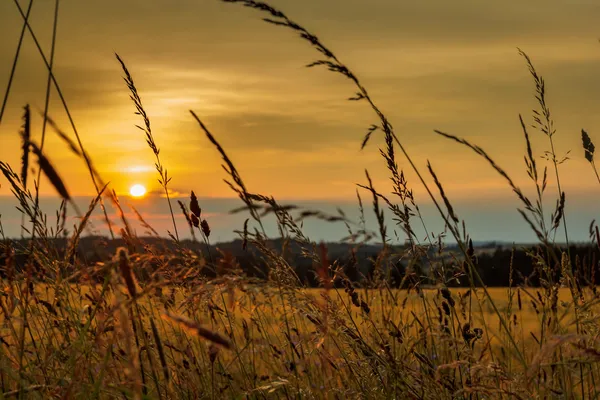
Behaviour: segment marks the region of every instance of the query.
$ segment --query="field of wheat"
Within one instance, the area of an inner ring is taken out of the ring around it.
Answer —
[[[22,390],[58,397],[91,397],[139,396],[187,398],[208,397],[286,397],[291,396],[372,398],[461,396],[461,387],[475,387],[478,394],[528,397],[528,393],[546,390],[555,394],[561,388],[538,386],[531,374],[544,374],[556,368],[551,357],[559,347],[565,361],[589,353],[590,349],[582,349],[577,333],[577,322],[583,329],[595,327],[594,320],[575,319],[569,291],[562,288],[557,294],[556,313],[544,312],[543,294],[539,290],[493,289],[488,302],[481,290],[413,290],[340,288],[308,289],[271,283],[251,283],[232,273],[217,281],[196,281],[193,289],[180,285],[139,285],[125,265],[127,258],[121,258],[108,270],[105,283],[87,284],[58,283],[36,285],[32,290],[9,281],[3,292],[3,380],[28,383]],[[593,314],[593,295],[590,291],[586,304],[579,313]],[[563,363],[560,373],[576,374],[575,364]],[[23,315],[21,302],[29,304],[27,313]],[[508,323],[508,331],[504,331],[500,318]],[[509,369],[515,376],[502,375]],[[489,302],[495,302],[499,316]]]

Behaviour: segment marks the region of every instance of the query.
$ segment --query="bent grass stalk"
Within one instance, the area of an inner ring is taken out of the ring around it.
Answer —
[[[54,62],[56,39],[58,24],[58,17],[60,0],[55,0],[54,16],[53,20],[52,37],[51,41],[50,58],[48,68],[48,75],[46,87],[44,106],[42,131],[39,149],[41,153],[44,149],[46,134],[48,109],[50,105],[51,86],[52,82],[51,78]],[[39,209],[39,187],[41,183],[40,180],[42,170],[40,167],[37,172],[37,176],[35,190],[35,199],[34,210]],[[32,229],[32,243],[36,231],[35,226]],[[33,224],[35,225],[38,221],[34,219]]]
[[[160,177],[158,181],[164,191],[168,203],[176,240],[179,241],[179,237],[168,188],[168,184],[171,180],[166,169],[162,164],[159,155],[160,151],[155,142],[152,132],[149,118],[144,108],[133,79],[126,66],[123,60],[115,52],[115,55],[121,66],[125,75],[124,79],[130,91],[131,95],[130,97],[136,108],[136,114],[141,116],[144,122],[144,126],[135,125],[136,127],[143,131],[146,137],[146,141],[153,153],[156,159],[155,167]]]
[[[394,162],[393,142],[398,146],[438,211],[447,227],[453,226],[442,209],[412,158],[397,137],[390,122],[385,115],[378,107],[370,96],[367,90],[345,64],[341,63],[334,53],[324,46],[318,38],[303,27],[290,19],[282,12],[264,2],[253,0],[221,0],[227,3],[237,3],[270,14],[272,18],[263,18],[265,22],[290,29],[298,33],[302,39],[306,40],[319,52],[326,58],[306,65],[310,67],[321,66],[326,67],[329,71],[343,75],[352,81],[358,90],[355,96],[349,99],[358,101],[365,100],[377,115],[379,123],[374,130],[370,128],[362,143],[362,148],[366,146],[373,132],[380,130],[384,131],[388,154],[386,158],[389,168],[393,171],[394,166],[389,164]],[[499,311],[472,262],[468,260],[468,265],[477,281],[483,288],[485,294],[502,324],[523,367],[527,368],[527,364],[503,316]],[[467,250],[461,238],[451,228],[451,233],[457,242],[462,253],[466,256]]]
[[[30,0],[26,14],[22,17],[24,17],[24,21],[17,44],[16,53],[14,57],[7,85],[3,98],[2,104],[0,108],[0,125],[2,124],[2,120],[4,115],[9,97],[11,90],[14,77],[25,35],[26,29],[28,25],[29,16],[34,2],[34,0]]]
[[[19,0],[13,0],[26,26],[43,61],[62,104],[76,138],[79,148],[82,154],[89,173],[97,194],[99,193],[100,189],[90,160],[85,150],[75,123],[60,86],[44,53],[33,30],[30,25],[27,17],[24,13],[18,1]],[[102,197],[100,200],[100,205],[112,239],[114,239],[114,235],[111,223],[105,208]]]

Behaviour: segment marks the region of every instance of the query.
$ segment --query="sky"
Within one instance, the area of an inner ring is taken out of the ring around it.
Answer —
[[[346,101],[355,91],[348,80],[325,71],[303,67],[318,58],[318,53],[290,31],[264,23],[259,12],[216,0],[143,1],[139,0],[90,2],[60,1],[54,71],[69,106],[84,145],[104,180],[125,200],[140,208],[162,234],[169,228],[164,199],[160,196],[153,156],[136,124],[140,124],[114,53],[121,55],[133,76],[151,123],[162,161],[170,173],[172,196],[186,198],[192,189],[211,208],[220,239],[228,240],[246,217],[228,215],[225,204],[240,205],[225,183],[220,157],[188,112],[194,110],[223,146],[236,165],[250,191],[275,196],[279,201],[335,210],[336,204],[356,216],[356,183],[366,183],[364,171],[368,169],[376,188],[388,194],[391,184],[378,148],[384,145],[382,136],[377,134],[362,152],[359,147],[368,127],[378,120],[365,103]],[[585,128],[596,142],[600,141],[600,49],[598,24],[600,5],[596,0],[505,2],[457,1],[341,0],[274,0],[270,3],[317,35],[356,74],[394,126],[398,136],[431,187],[435,187],[425,165],[430,161],[457,213],[477,237],[485,240],[526,241],[534,238],[516,211],[517,201],[501,177],[480,158],[463,147],[435,134],[434,128],[455,134],[483,147],[526,193],[533,195],[534,188],[524,169],[525,145],[518,117],[520,113],[529,126],[536,103],[533,82],[517,48],[524,49],[546,81],[548,101],[557,130],[554,140],[558,155],[571,158],[559,166],[571,238],[586,240],[590,221],[598,216],[599,208],[593,200],[600,188],[581,148],[581,128]],[[30,36],[26,36],[4,118],[0,126],[0,159],[19,169],[21,109],[28,102],[34,110],[43,109],[47,72]],[[50,131],[44,150],[66,182],[69,192],[86,205],[95,192],[83,163]],[[23,21],[13,1],[0,2],[0,93],[4,94]],[[30,22],[46,54],[50,53],[54,0],[35,1]],[[0,212],[5,230],[12,234],[20,230],[7,182],[0,177]],[[406,161],[399,155],[398,162],[424,211],[432,204]],[[541,157],[549,148],[548,138],[531,128],[532,145],[539,164],[552,166]],[[51,93],[50,114],[69,135],[73,134],[55,92]],[[41,183],[44,210],[54,215],[55,190],[43,179]],[[315,237],[333,240],[343,235],[343,229],[314,226]],[[127,198],[130,185],[144,184],[151,193],[144,201]],[[551,172],[546,197],[549,210],[556,201],[556,179]],[[35,111],[33,140],[40,140],[42,120]],[[431,226],[441,231],[440,221],[431,210]],[[361,191],[365,203],[370,204],[368,193]]]

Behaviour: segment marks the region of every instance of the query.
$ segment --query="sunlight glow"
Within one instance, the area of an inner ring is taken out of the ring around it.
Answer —
[[[154,167],[147,165],[134,165],[136,166],[131,166],[123,168],[120,172],[133,173],[140,173],[154,171]]]
[[[134,184],[136,185],[131,186],[130,191],[130,195],[133,197],[139,198],[144,196],[145,195],[147,191],[145,187],[143,185],[139,184]]]

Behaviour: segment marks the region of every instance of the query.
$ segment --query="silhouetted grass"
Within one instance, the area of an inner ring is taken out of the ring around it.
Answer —
[[[57,127],[44,110],[43,118],[75,154],[83,159],[98,192],[63,250],[50,240],[53,234],[65,233],[66,203],[72,199],[66,185],[42,148],[31,141],[28,111],[24,120],[21,175],[0,160],[0,170],[9,184],[24,216],[34,222],[27,249],[18,241],[5,238],[0,242],[3,263],[0,267],[0,391],[2,397],[39,398],[409,398],[413,399],[556,398],[598,398],[600,349],[597,342],[600,300],[596,287],[597,259],[572,259],[565,248],[556,245],[554,236],[562,223],[566,231],[565,205],[568,198],[559,186],[555,209],[549,213],[543,207],[548,177],[532,145],[525,121],[519,116],[524,137],[524,167],[537,193],[530,199],[485,149],[453,134],[434,131],[476,153],[503,178],[522,204],[519,211],[540,242],[529,254],[539,286],[529,286],[527,278],[514,280],[522,272],[511,257],[507,289],[487,289],[477,267],[480,261],[467,227],[429,161],[429,183],[396,135],[391,123],[356,75],[317,36],[265,2],[250,0],[226,0],[266,13],[266,22],[294,31],[321,55],[309,67],[322,66],[347,78],[357,92],[349,100],[364,102],[377,116],[360,145],[365,150],[373,134],[382,133],[385,145],[379,150],[393,185],[390,195],[377,190],[369,173],[358,189],[369,192],[379,232],[368,231],[362,197],[357,190],[359,222],[350,221],[342,211],[332,215],[278,202],[274,197],[252,192],[228,153],[198,115],[190,111],[201,132],[221,156],[227,184],[245,205],[234,212],[249,213],[240,234],[244,251],[252,251],[267,266],[265,279],[252,278],[232,253],[210,246],[211,223],[193,190],[188,202],[177,201],[194,240],[197,229],[206,246],[195,250],[180,241],[167,187],[171,178],[161,162],[146,110],[128,69],[118,55],[136,111],[144,121],[140,127],[156,159],[156,168],[169,205],[174,231],[172,245],[144,244],[130,227],[115,192],[105,185],[83,146],[49,63],[38,45],[50,77],[68,114],[76,140]],[[89,263],[78,242],[96,207],[101,206],[103,195],[108,195],[118,211],[125,248],[119,248],[103,261]],[[54,233],[26,183],[30,151],[37,157],[40,169],[64,201]],[[327,245],[314,242],[302,230],[306,217],[346,224],[351,251],[346,262],[331,260]],[[550,151],[546,155],[558,179],[560,162],[553,143],[554,123],[545,97],[546,85],[528,56],[521,52],[533,77],[540,111],[534,112],[534,126],[549,138]],[[445,221],[445,233],[430,233],[397,157],[404,157]],[[356,252],[376,236],[382,247],[367,271],[360,270]],[[291,253],[297,247],[311,267],[319,289],[306,288]],[[280,241],[269,239],[261,221],[268,215],[274,216]],[[583,155],[594,167],[594,146],[588,133],[582,130]],[[405,246],[391,246],[390,226],[405,232]],[[457,242],[459,251],[449,252],[442,239],[447,230]],[[589,232],[600,250],[599,228],[592,223]],[[428,234],[422,241],[411,228],[417,222]],[[150,234],[159,235],[136,211],[139,220]],[[14,261],[19,254],[30,254],[23,266]],[[35,38],[19,3],[25,28]],[[464,288],[448,289],[458,280]],[[392,221],[386,220],[385,207],[391,212]]]

